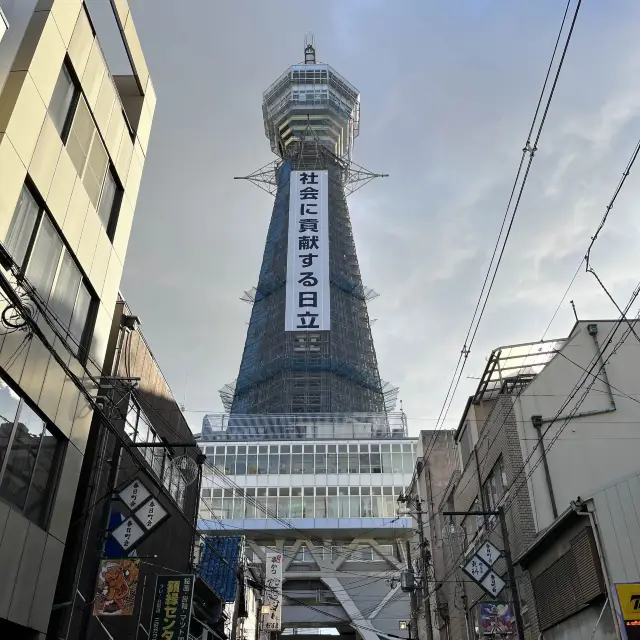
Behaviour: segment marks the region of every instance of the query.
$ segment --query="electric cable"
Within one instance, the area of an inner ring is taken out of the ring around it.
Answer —
[[[572,36],[581,5],[582,0],[578,0],[560,59],[533,144],[531,140],[540,110],[570,6],[572,0],[568,0],[540,95],[518,169],[491,260],[471,322],[461,352],[451,383],[440,412],[440,416],[445,415],[441,422],[445,420],[456,393],[463,372],[485,311],[505,250],[529,175],[530,170],[547,117]],[[503,239],[502,234],[519,181],[520,185],[517,197],[511,213],[510,221]],[[520,180],[525,158],[528,153],[529,157],[523,178]],[[440,426],[440,420],[436,424],[432,441],[435,442],[435,434]],[[430,455],[433,444],[429,443],[425,459]],[[502,245],[494,268],[493,264],[497,250]],[[485,286],[493,267],[493,272],[488,288]],[[482,305],[479,314],[477,309]]]

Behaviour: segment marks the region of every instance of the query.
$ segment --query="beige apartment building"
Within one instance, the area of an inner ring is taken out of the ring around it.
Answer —
[[[109,70],[90,11],[81,0],[0,0],[1,22],[9,26],[0,41],[0,578],[0,639],[45,638],[83,458],[99,388],[99,376],[109,336],[148,144],[156,99],[127,0],[108,0],[131,66],[130,74],[114,76]]]

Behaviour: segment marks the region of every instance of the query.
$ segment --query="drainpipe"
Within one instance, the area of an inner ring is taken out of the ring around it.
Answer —
[[[541,453],[546,481],[548,491],[554,520],[558,518],[558,512],[549,467],[545,449],[542,431],[543,419],[541,415],[535,415],[531,417],[531,421],[538,434],[538,442],[541,449]]]
[[[600,366],[600,370],[602,373],[602,377],[608,392],[611,406],[611,410],[615,410],[616,407],[612,390],[606,370],[601,349],[597,338],[598,328],[597,324],[594,323],[587,326],[587,330],[593,339],[594,343]]]

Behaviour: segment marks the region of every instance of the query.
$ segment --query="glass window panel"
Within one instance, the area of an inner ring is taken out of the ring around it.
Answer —
[[[257,455],[252,454],[250,453],[247,458],[247,475],[256,475],[258,470],[258,464]],[[255,447],[249,447],[250,451],[252,448],[255,449]]]
[[[370,460],[370,454],[367,452],[360,452],[360,473],[371,473]]]
[[[348,454],[344,452],[338,453],[338,473],[347,473],[349,468]]]
[[[53,496],[56,489],[58,473],[62,456],[62,443],[49,431],[45,428],[39,450],[34,472],[32,476],[24,512],[24,516],[42,528],[46,527],[53,502]]]
[[[111,170],[107,171],[103,186],[98,209],[98,215],[105,229],[108,229],[111,218],[118,189],[115,179]]]
[[[22,511],[25,506],[30,483],[34,472],[45,426],[43,421],[29,407],[23,403],[20,410],[12,443],[8,455],[7,464],[0,488],[0,494],[8,501]]]
[[[314,499],[313,495],[309,496],[310,495],[305,495],[303,501],[303,518],[314,518]]]
[[[326,454],[322,453],[315,453],[315,474],[323,474],[327,472],[326,458]]]
[[[302,446],[300,445],[292,445],[292,453],[302,453]]]
[[[396,501],[394,496],[383,496],[384,500],[384,517],[395,517],[396,513]]]
[[[360,497],[351,495],[349,499],[350,509],[350,517],[361,517],[362,515],[360,508]]]
[[[75,92],[75,86],[67,66],[63,65],[59,74],[48,109],[49,114],[59,134],[62,136],[65,124],[67,120]]]
[[[371,499],[372,517],[383,517],[384,515],[383,503],[383,499],[381,495],[374,495]]]
[[[62,258],[58,275],[49,305],[52,312],[64,329],[68,328],[74,309],[78,292],[82,278],[81,274],[71,256],[68,252],[65,252]]]
[[[269,465],[268,470],[269,474],[278,474],[280,465],[280,457],[277,452],[275,453],[269,453]]]
[[[259,454],[258,457],[258,474],[262,475],[266,475],[268,472],[268,454]]]
[[[278,499],[276,495],[271,495],[272,489],[269,489],[269,494],[267,498],[266,504],[270,517],[277,515],[277,516],[282,517],[278,512]]]
[[[225,471],[224,471],[226,475],[235,475],[236,469],[236,458],[235,454],[231,454],[227,453],[225,463]]]
[[[266,445],[261,445],[263,446],[259,446],[258,454],[267,454],[269,450],[269,447]]]
[[[414,458],[412,452],[403,452],[402,456],[403,464],[403,472],[408,474],[413,472],[414,464]]]
[[[281,448],[281,453],[290,453],[290,446],[288,445],[282,445]]]
[[[337,473],[338,469],[337,462],[337,454],[333,453],[329,453],[327,456],[327,473]]]
[[[383,473],[391,473],[393,468],[392,467],[392,463],[391,454],[389,450],[387,444],[387,451],[384,450],[384,444],[382,448],[383,449],[382,454],[382,467]]]
[[[261,516],[257,516],[256,509],[254,501],[255,499],[253,496],[247,495],[247,498],[245,500],[245,517],[252,519],[258,517],[263,517]]]
[[[27,277],[46,303],[48,302],[51,289],[56,273],[62,250],[62,243],[55,229],[47,216],[43,216],[33,251],[30,257],[26,272]]]
[[[292,456],[292,463],[291,474],[302,474],[302,454],[297,454],[293,453]]]
[[[357,452],[355,453],[351,452],[353,453],[349,453],[348,469],[350,473],[359,473],[359,456]]]
[[[8,230],[6,242],[6,248],[18,265],[22,268],[30,240],[33,234],[39,211],[39,207],[26,186],[23,186]]]
[[[153,453],[152,469],[160,478],[162,474],[165,452],[163,448],[159,447],[149,448]]]
[[[348,487],[339,487],[338,491],[339,493],[338,499],[339,505],[339,517],[349,517],[349,504]]]
[[[135,437],[138,418],[138,411],[137,407],[134,402],[129,402],[129,404],[125,424],[125,433],[132,441]],[[1,458],[0,463],[1,465]]]
[[[370,456],[371,469],[371,473],[375,473],[377,474],[382,473],[381,454],[377,453],[371,453]]]
[[[402,473],[403,469],[402,453],[393,451],[392,454],[392,471],[395,473]]]
[[[231,519],[233,516],[234,503],[233,505],[234,498],[229,496],[225,496],[222,501],[222,519]]]
[[[150,441],[150,428],[143,419],[139,419],[138,422],[137,429],[135,437],[135,441],[141,443]]]
[[[287,492],[287,495],[280,495],[278,498],[278,517],[283,518],[287,518],[291,517],[290,504],[290,498]]]
[[[79,100],[67,143],[67,150],[79,176],[82,176],[90,147],[91,141],[95,133],[95,126],[92,119],[84,98],[80,98]]]
[[[238,453],[236,457],[236,475],[246,475],[247,467],[247,460],[246,453]],[[244,447],[240,447],[237,449],[243,449],[247,449]]]
[[[315,501],[315,518],[327,518],[327,500],[326,496],[316,496]]]
[[[335,493],[331,495],[331,490],[337,488],[329,488],[329,494],[326,498],[326,505],[327,517],[334,518],[339,517],[339,507],[338,500]]]
[[[257,517],[262,518],[270,517],[267,514],[267,507],[266,502],[267,498],[265,489],[257,488],[257,494],[256,501],[257,507],[256,509]]]
[[[303,456],[303,473],[310,474],[314,473],[314,453],[305,453]]]
[[[291,514],[291,518],[299,518],[303,517],[303,513],[302,498],[300,489],[292,488],[291,506],[290,508]]]
[[[291,474],[291,454],[287,453],[281,453],[279,459],[280,457],[279,466],[279,470],[280,474]]]
[[[92,301],[91,295],[83,282],[81,281],[72,318],[71,320],[70,331],[73,341],[72,347],[76,349],[78,345],[82,346],[82,340],[85,328],[88,322]]]
[[[215,468],[224,473],[225,469],[225,456],[223,455],[216,455],[214,458],[214,464]]]
[[[248,449],[248,453],[251,454],[256,454],[258,453],[257,448],[257,446],[249,446]]]
[[[86,169],[83,178],[83,182],[91,201],[96,209],[98,208],[100,195],[108,163],[108,156],[104,147],[97,133],[93,137],[93,139]]]
[[[20,402],[20,398],[4,381],[0,379],[0,467],[6,450]]]
[[[366,495],[362,495],[360,499],[360,506],[362,517],[373,517],[372,501],[371,496]]]

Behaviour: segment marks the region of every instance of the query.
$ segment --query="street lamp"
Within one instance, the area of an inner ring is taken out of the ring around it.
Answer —
[[[407,630],[409,625],[407,621],[399,621],[399,630],[404,631],[406,631]]]
[[[270,609],[269,605],[265,604],[263,604],[261,608],[261,614],[264,615],[269,615],[270,613]]]

